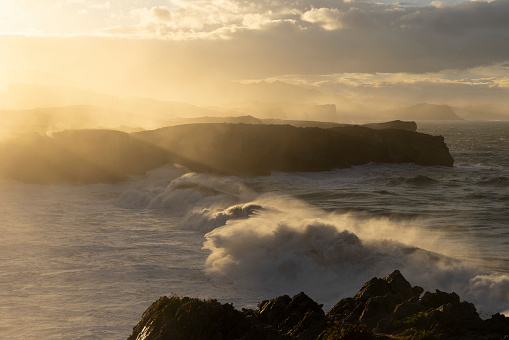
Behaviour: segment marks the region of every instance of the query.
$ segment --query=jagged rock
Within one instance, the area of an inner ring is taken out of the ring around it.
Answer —
[[[290,299],[287,295],[266,301],[259,303],[259,320],[273,326],[282,332],[282,334],[286,334],[296,339],[315,339],[323,329],[326,323],[325,315],[320,305],[315,302],[302,292]]]
[[[419,296],[423,290],[421,287],[412,287],[397,269],[383,279],[375,278],[368,281],[352,299],[347,300],[343,299],[330,310],[327,314],[329,318],[335,320],[347,318],[348,322],[359,321],[371,325],[375,325],[388,315],[393,312],[396,307],[407,300]]]
[[[413,297],[418,297],[423,292],[423,288],[418,286],[412,287],[408,281],[402,275],[399,270],[396,270],[391,273],[384,279],[388,284],[391,289],[397,294],[404,299],[410,299]]]
[[[425,306],[424,308],[421,304],[409,302],[404,302],[400,304],[394,309],[394,311],[392,317],[393,320],[399,320],[403,318],[417,314],[421,312],[425,311]]]
[[[426,320],[425,329],[441,334],[456,335],[467,335],[479,328],[482,322],[475,308],[472,304],[466,302],[462,302],[457,304],[449,303],[441,306],[426,314]]]
[[[222,304],[214,300],[203,300],[188,298],[164,297],[155,302],[144,314],[128,340],[203,339],[275,340],[354,339],[457,339],[509,340],[509,318],[496,314],[484,321],[480,318],[473,304],[460,301],[458,294],[442,292],[438,290],[434,293],[427,292],[421,297],[423,289],[417,286],[412,287],[399,271],[394,271],[383,279],[375,278],[368,281],[353,298],[344,298],[325,314],[322,307],[302,292],[291,298],[287,295],[260,302],[257,309],[237,311],[229,304]]]
[[[409,327],[414,330],[438,336],[455,337],[464,337],[480,329],[482,322],[473,304],[466,302],[460,302],[459,296],[454,293],[446,293],[438,290],[434,293],[426,292],[420,299],[415,302],[408,302],[398,306],[391,315],[388,322],[385,322],[383,330],[398,334],[407,331]]]
[[[379,296],[368,299],[365,304],[361,315],[359,318],[359,322],[365,324],[369,327],[372,328],[376,327],[378,323],[392,313],[398,304],[400,304],[403,300],[398,295],[393,294],[391,295]]]
[[[350,298],[346,298],[342,299],[327,312],[327,317],[331,318],[332,319],[336,319],[341,320],[349,316],[356,306],[356,300],[353,298],[348,297]]]
[[[496,313],[489,319],[483,321],[481,328],[485,333],[490,334],[507,334],[509,337],[509,318],[503,315]]]
[[[372,297],[383,296],[394,294],[394,292],[387,283],[384,279],[380,279],[375,277],[368,281],[353,298],[359,302],[364,302]]]
[[[456,305],[460,303],[460,297],[455,293],[448,293],[442,292],[437,289],[435,293],[426,292],[418,302],[427,308],[437,308],[443,305],[450,303]]]
[[[182,298],[174,297],[162,297],[151,305],[143,315],[141,320],[133,330],[129,340],[154,340],[177,339],[238,339],[246,334],[251,325],[246,316],[242,313],[236,310],[229,304],[222,304],[214,300],[205,301],[186,297]]]

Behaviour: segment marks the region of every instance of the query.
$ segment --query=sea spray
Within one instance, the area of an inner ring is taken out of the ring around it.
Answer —
[[[117,205],[137,209],[162,209],[172,215],[181,216],[178,228],[204,232],[204,248],[211,252],[204,265],[204,272],[217,283],[228,282],[241,289],[270,295],[293,294],[304,291],[328,308],[340,298],[355,294],[361,284],[370,278],[398,269],[408,278],[429,290],[437,288],[446,291],[454,291],[475,303],[483,316],[509,309],[507,277],[483,272],[474,264],[451,256],[459,252],[454,247],[469,247],[464,244],[458,246],[448,240],[443,231],[429,232],[410,220],[395,220],[326,211],[287,195],[277,193],[258,193],[249,188],[250,180],[234,177],[190,173],[182,169],[169,167],[148,174],[139,186],[127,190],[118,198]]]
[[[328,307],[339,298],[353,294],[363,282],[373,276],[378,276],[397,267],[414,281],[430,290],[435,288],[467,294],[470,300],[477,304],[481,313],[487,314],[506,310],[509,300],[509,296],[488,294],[488,287],[504,291],[505,281],[496,276],[489,284],[480,285],[478,275],[483,274],[474,265],[416,245],[429,245],[431,249],[439,247],[436,240],[423,237],[424,233],[417,228],[393,223],[386,219],[359,220],[347,215],[331,214],[288,197],[266,195],[244,206],[263,207],[252,214],[246,213],[237,216],[220,211],[219,216],[229,216],[221,227],[215,214],[205,213],[210,217],[208,226],[216,228],[205,235],[204,247],[212,252],[206,262],[206,273],[212,277],[232,282],[242,288],[267,290],[275,294],[293,294],[303,290]],[[476,287],[472,293],[470,285],[475,283]],[[374,232],[378,221],[380,230]],[[242,205],[233,208],[242,211]],[[208,223],[201,221],[202,226]]]
[[[212,209],[226,208],[240,200],[239,196],[246,199],[250,198],[250,192],[241,181],[232,178],[193,173],[184,168],[172,166],[168,166],[150,172],[140,181],[122,193],[116,202],[117,206],[133,209],[164,209],[177,215],[182,215],[196,208],[202,209],[212,207]]]
[[[205,208],[201,209],[197,208],[193,209],[184,216],[181,223],[179,224],[181,228],[192,230],[196,230],[204,232],[208,232],[213,230],[226,224],[227,221],[234,219],[246,219],[262,210],[266,210],[261,205],[250,203],[234,205],[224,209]]]
[[[468,285],[461,291],[465,300],[472,301],[474,302],[479,310],[482,317],[486,317],[495,312],[499,312],[509,317],[509,275],[501,275],[489,274],[487,275],[477,275],[469,279]]]

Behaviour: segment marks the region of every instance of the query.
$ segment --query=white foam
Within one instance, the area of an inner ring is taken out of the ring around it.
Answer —
[[[265,208],[247,219],[230,219],[223,225],[206,234],[205,248],[211,251],[206,263],[206,271],[211,277],[229,281],[242,288],[267,290],[274,294],[292,294],[303,291],[329,308],[342,297],[353,296],[365,281],[375,276],[382,277],[398,268],[411,284],[423,286],[427,290],[433,291],[437,289],[449,292],[454,291],[464,299],[476,304],[481,314],[485,316],[507,309],[509,301],[507,277],[495,276],[485,276],[473,266],[435,252],[419,248],[406,241],[416,238],[417,230],[412,230],[410,237],[405,233],[404,226],[394,224],[389,227],[390,222],[380,220],[385,238],[375,237],[374,226],[377,221],[359,221],[346,216],[330,214],[287,197],[265,197],[252,203]]]
[[[263,209],[260,205],[247,203],[249,204],[241,204],[232,206],[225,209],[221,209],[216,207],[217,209],[210,208],[194,209],[184,216],[179,226],[185,229],[196,230],[204,232],[208,232],[226,224],[227,221],[234,219],[245,219],[255,214],[259,211]]]
[[[194,209],[224,209],[240,201],[239,196],[249,196],[250,191],[239,181],[234,178],[192,173],[185,169],[172,166],[168,166],[150,172],[140,181],[129,183],[127,188],[120,196],[116,202],[117,206],[133,209],[164,209],[181,217]]]
[[[495,312],[499,312],[509,317],[509,275],[498,275],[491,274],[487,275],[477,275],[469,280],[469,285],[462,291],[464,300],[475,302],[476,305],[481,312],[485,311],[483,316],[489,316],[488,314]]]
[[[257,292],[264,291],[269,296],[305,292],[329,308],[341,298],[354,295],[366,281],[375,276],[382,277],[398,268],[411,284],[420,286],[429,291],[439,290],[458,293],[463,299],[474,303],[483,317],[509,309],[509,277],[482,272],[472,264],[455,259],[454,255],[465,251],[456,247],[469,247],[449,242],[440,232],[425,230],[408,221],[397,223],[386,218],[359,219],[349,215],[329,213],[288,196],[271,194],[258,195],[246,187],[240,178],[191,173],[181,168],[167,167],[147,174],[142,181],[132,183],[116,203],[121,206],[140,209],[160,209],[182,217],[179,223],[179,228],[206,232],[204,247],[210,251],[204,270],[210,277],[220,281],[232,283],[237,287]]]

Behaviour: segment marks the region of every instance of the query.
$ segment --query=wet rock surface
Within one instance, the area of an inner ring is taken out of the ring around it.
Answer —
[[[325,314],[321,306],[302,292],[292,298],[286,295],[260,302],[256,310],[246,309],[238,311],[230,304],[222,304],[215,300],[203,300],[185,297],[162,297],[148,308],[128,340],[199,339],[240,339],[244,340],[259,339],[409,339],[483,339],[488,340],[509,339],[509,318],[497,313],[485,321],[480,318],[473,304],[461,300],[457,294],[438,291],[423,293],[422,287],[412,286],[397,269],[383,279],[373,278],[366,283],[355,296],[342,299]]]

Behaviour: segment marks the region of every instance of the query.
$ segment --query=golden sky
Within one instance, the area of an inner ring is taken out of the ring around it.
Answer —
[[[278,0],[272,1],[202,0],[0,0],[0,70],[4,71],[4,83],[19,79],[19,72],[43,72],[68,83],[87,88],[113,92],[124,88],[127,81],[138,82],[139,86],[131,86],[130,93],[155,88],[166,82],[178,86],[192,81],[208,84],[214,79],[241,81],[277,80],[343,94],[382,92],[392,95],[410,96],[416,100],[447,101],[449,92],[453,98],[474,96],[507,103],[509,84],[509,0],[479,1],[427,1],[419,0],[407,2],[347,0]],[[162,97],[163,93],[154,93],[154,97]]]

